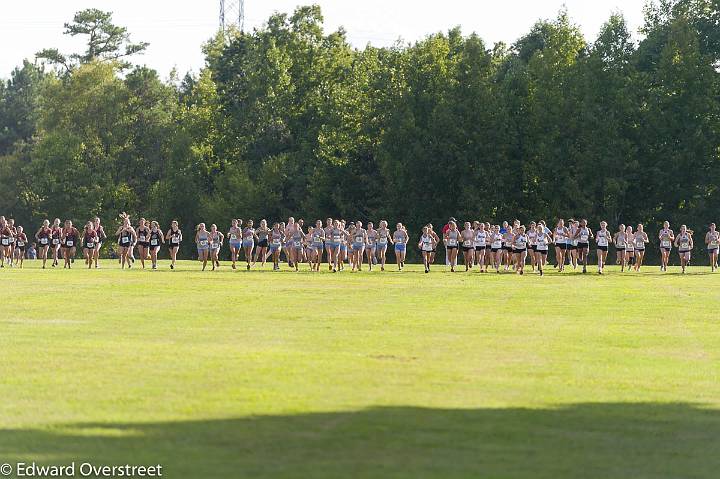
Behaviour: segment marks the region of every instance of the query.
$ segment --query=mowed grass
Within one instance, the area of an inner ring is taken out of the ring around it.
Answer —
[[[200,272],[198,262],[184,262],[173,272],[164,261],[158,271],[122,270],[107,259],[100,270],[86,270],[78,260],[73,270],[40,270],[36,261],[23,270],[0,269],[2,289],[0,365],[0,462],[33,461],[50,465],[87,460],[103,464],[163,464],[166,477],[177,478],[618,478],[716,478],[720,467],[720,276],[698,266],[683,276],[675,268],[664,275],[654,266],[639,274],[610,270],[607,275],[549,272],[543,279],[535,275],[448,273],[440,264],[427,276],[418,265],[401,272],[320,273],[280,271],[232,271],[226,262],[218,272]]]

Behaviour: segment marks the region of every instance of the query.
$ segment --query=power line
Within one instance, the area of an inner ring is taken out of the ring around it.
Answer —
[[[245,9],[245,0],[220,0],[220,5],[219,24],[220,28],[224,33],[229,27],[234,27],[243,32],[245,17],[244,13]]]

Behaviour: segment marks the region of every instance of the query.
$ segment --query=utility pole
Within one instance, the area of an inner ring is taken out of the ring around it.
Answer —
[[[244,27],[244,14],[245,0],[220,0],[220,8],[219,19],[220,29],[224,32],[231,27],[234,27],[243,32]]]

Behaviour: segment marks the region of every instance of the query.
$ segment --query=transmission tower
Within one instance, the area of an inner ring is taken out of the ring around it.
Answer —
[[[220,13],[219,17],[220,27],[223,32],[232,27],[234,27],[241,31],[244,29],[244,10],[245,0],[220,0]]]

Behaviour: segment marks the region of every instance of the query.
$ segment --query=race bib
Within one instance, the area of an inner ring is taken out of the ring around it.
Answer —
[[[22,247],[26,245],[25,244],[23,241],[18,241],[17,244],[18,247]]]
[[[464,241],[463,245],[464,247],[468,247],[472,246],[472,242],[470,241]]]
[[[457,244],[457,240],[455,239],[448,239],[448,245],[451,246],[456,246]]]
[[[295,241],[294,244],[295,247],[298,248],[302,246],[302,242],[300,241]]]
[[[671,246],[671,242],[667,240],[663,240],[661,244],[663,248],[670,248]]]
[[[607,246],[608,244],[608,242],[606,238],[602,238],[598,239],[598,245],[601,246]]]
[[[157,246],[158,244],[158,240],[156,239],[152,239],[150,242],[151,246]]]
[[[232,240],[236,240],[237,238],[238,237],[234,234],[230,234],[230,239]]]
[[[680,245],[681,248],[684,249],[689,249],[689,242],[682,242]]]
[[[74,241],[72,240],[66,240],[66,246],[71,247],[74,245]]]
[[[387,237],[382,237],[380,238],[379,238],[378,242],[381,244],[386,244],[387,242]]]
[[[128,237],[122,237],[121,240],[121,244],[126,244],[130,243],[130,238]]]
[[[8,238],[3,238],[2,240],[2,244],[3,246],[7,246],[11,243],[10,242]]]
[[[199,243],[201,247],[204,247],[208,245],[208,240],[204,239],[206,240],[200,240]]]
[[[145,242],[146,238],[144,235],[139,235],[138,237],[138,241],[141,242]]]
[[[94,243],[92,242],[87,242],[86,246],[90,249],[90,248],[94,248]]]
[[[60,243],[59,239],[53,239],[52,243],[55,245],[58,245]]]
[[[48,243],[48,239],[46,238],[41,238],[40,240],[40,244],[43,245],[47,245]]]
[[[179,238],[174,236],[172,237],[171,238],[171,243],[175,244],[179,244]]]
[[[587,244],[589,237],[587,234],[583,234],[582,236],[581,234],[580,241]]]
[[[358,243],[362,243],[363,241],[363,236],[356,236],[355,238],[355,242]]]

